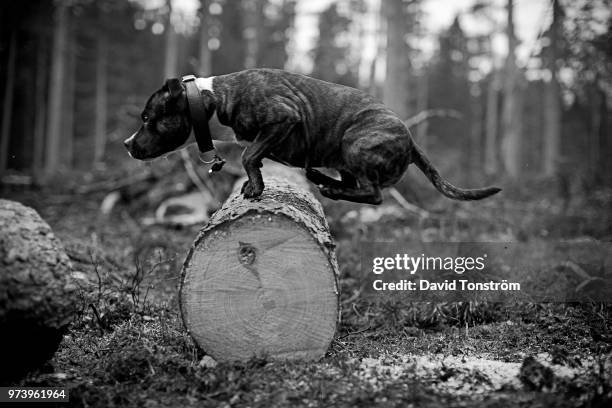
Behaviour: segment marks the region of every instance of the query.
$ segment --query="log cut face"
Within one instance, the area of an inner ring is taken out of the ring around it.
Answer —
[[[184,264],[180,300],[184,323],[192,336],[203,350],[219,361],[245,360],[254,357],[282,360],[287,359],[317,359],[324,355],[334,335],[338,318],[337,265],[332,238],[320,204],[312,195],[294,183],[279,179],[267,178],[264,193],[258,200],[245,200],[240,193],[234,193],[200,233]]]
[[[0,376],[2,380],[16,379],[27,372],[43,365],[55,352],[67,327],[74,315],[78,298],[78,288],[71,277],[71,267],[69,259],[48,225],[34,210],[16,202],[0,199],[0,359],[1,363]]]

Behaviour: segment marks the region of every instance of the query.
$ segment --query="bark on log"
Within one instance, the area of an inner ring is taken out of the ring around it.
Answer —
[[[48,225],[34,210],[16,202],[0,199],[0,334],[0,360],[2,364],[0,371],[0,379],[3,383],[17,379],[26,373],[43,365],[55,352],[75,311],[78,297],[77,287],[71,278],[70,271],[71,267],[69,259]]]
[[[296,359],[313,360],[324,356],[334,335],[339,314],[337,276],[338,270],[333,243],[321,205],[307,189],[307,183],[302,175],[295,172],[281,170],[287,177],[267,177],[270,170],[277,173],[279,168],[265,164],[263,170],[266,186],[263,194],[259,200],[246,200],[237,190],[212,217],[210,221],[200,232],[188,255],[183,267],[180,297],[181,310],[184,323],[193,338],[204,351],[219,361],[247,360],[253,357],[262,357],[275,360]]]

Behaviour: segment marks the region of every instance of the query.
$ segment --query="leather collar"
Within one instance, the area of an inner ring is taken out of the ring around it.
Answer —
[[[208,123],[209,119],[205,103],[196,84],[196,77],[193,75],[187,75],[182,77],[181,81],[185,88],[188,104],[189,113],[191,117],[192,124],[196,141],[200,152],[207,152],[214,149],[212,138]]]

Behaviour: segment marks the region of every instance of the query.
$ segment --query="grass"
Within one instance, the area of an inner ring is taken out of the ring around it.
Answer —
[[[177,270],[197,229],[141,228],[135,220],[139,215],[126,204],[108,218],[99,217],[97,210],[100,197],[81,198],[26,192],[11,197],[34,206],[65,242],[76,266],[91,282],[82,288],[83,306],[47,370],[29,375],[20,385],[62,386],[70,389],[70,406],[216,407],[333,406],[345,407],[462,406],[492,407],[497,406],[607,406],[612,399],[612,307],[601,303],[564,304],[412,303],[401,297],[384,298],[362,295],[363,276],[359,268],[359,241],[429,239],[460,241],[511,239],[528,243],[526,251],[538,249],[533,243],[587,236],[601,240],[611,236],[610,225],[602,225],[601,215],[610,197],[602,193],[574,205],[584,210],[573,214],[572,207],[558,212],[553,201],[461,204],[435,202],[430,219],[420,220],[408,214],[388,214],[371,223],[346,216],[351,211],[360,211],[358,205],[324,202],[337,243],[341,274],[342,321],[327,355],[318,362],[271,362],[255,360],[239,364],[205,364],[203,352],[197,349],[183,328],[177,308]]]

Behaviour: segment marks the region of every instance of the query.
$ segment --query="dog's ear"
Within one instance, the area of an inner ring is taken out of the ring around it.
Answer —
[[[165,84],[168,89],[170,96],[174,98],[180,96],[180,95],[184,90],[184,89],[181,84],[181,81],[177,78],[172,78],[166,80]]]

